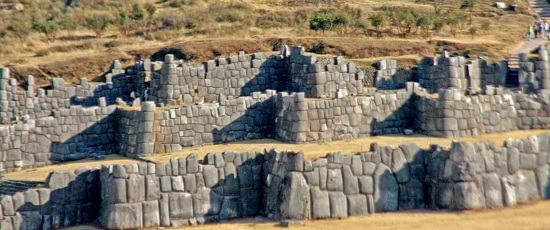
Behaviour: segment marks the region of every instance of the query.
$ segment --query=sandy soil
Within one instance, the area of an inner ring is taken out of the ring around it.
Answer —
[[[99,168],[103,165],[124,164],[129,164],[134,163],[139,161],[134,159],[128,158],[118,155],[109,155],[103,160],[96,160],[88,159],[61,164],[42,167],[24,170],[16,172],[5,174],[2,180],[15,180],[38,181],[44,181],[51,171],[57,171],[74,172],[75,169],[82,167],[89,166],[93,168]]]
[[[185,148],[179,152],[145,157],[145,159],[158,162],[167,162],[174,157],[184,157],[193,152],[199,153],[200,159],[208,153],[220,153],[226,151],[242,152],[253,151],[257,151],[262,152],[266,149],[275,148],[279,150],[287,150],[304,151],[306,158],[310,160],[326,156],[327,153],[340,151],[346,154],[353,154],[364,151],[369,151],[371,143],[375,142],[381,145],[390,145],[396,147],[401,144],[410,143],[417,143],[422,149],[428,149],[431,144],[435,144],[449,148],[454,140],[459,141],[479,142],[489,140],[495,142],[496,145],[502,146],[505,139],[510,138],[521,139],[526,138],[530,135],[536,135],[550,130],[528,130],[526,131],[517,131],[482,135],[475,137],[465,137],[452,139],[426,136],[420,135],[407,136],[399,135],[386,135],[355,139],[347,141],[338,141],[318,143],[300,144],[290,144],[271,139],[265,139],[235,142],[224,144]]]
[[[291,228],[303,230],[361,230],[365,229],[372,230],[537,230],[550,229],[550,201],[545,201],[531,204],[494,210],[459,212],[435,211],[422,210],[407,212],[385,213],[379,213],[368,216],[354,217],[342,220],[328,219],[330,220],[309,221],[305,221],[303,226],[292,226]],[[183,228],[175,230],[217,230],[221,229],[226,230],[251,230],[255,229],[270,230],[281,229],[276,222],[269,222],[262,218],[252,218],[228,222],[221,224],[214,224]],[[82,227],[69,228],[65,230],[100,230],[91,226],[80,226]]]

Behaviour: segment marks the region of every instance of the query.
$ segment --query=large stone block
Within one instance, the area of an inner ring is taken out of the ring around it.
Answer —
[[[457,183],[453,185],[453,202],[454,206],[453,209],[460,210],[467,210],[476,209],[482,207],[481,198],[482,195],[480,190],[474,182],[460,182],[462,183]]]
[[[359,192],[359,185],[357,177],[353,175],[353,173],[350,166],[346,165],[343,165],[342,169],[344,182],[344,193],[347,195],[358,194]]]
[[[311,202],[310,189],[302,173],[298,172],[292,172],[287,175],[287,184],[285,189],[283,192],[283,198],[280,211],[281,215],[280,219],[309,219],[311,211],[310,212]]]
[[[327,191],[323,191],[318,187],[312,187],[311,190],[312,213],[312,219],[320,219],[329,218],[331,217],[330,206],[329,194]]]
[[[130,204],[112,204],[106,205],[102,207],[101,216],[101,220],[100,222],[102,226],[107,229],[139,229],[143,227],[142,207],[141,203],[132,203]]]
[[[374,196],[375,208],[376,212],[381,212],[394,211],[398,210],[398,203],[399,187],[397,182],[390,169],[386,166],[382,164],[379,164],[374,174],[374,185],[375,183],[374,192]]]
[[[409,181],[410,177],[409,166],[408,168],[407,160],[405,156],[400,148],[396,148],[398,149],[393,149],[392,154],[392,164],[391,168],[392,172],[394,172],[396,178],[399,183],[405,183]]]
[[[191,194],[187,193],[175,192],[169,194],[169,201],[170,219],[173,220],[184,219],[188,219],[193,218],[193,203]]]
[[[329,192],[330,206],[331,218],[346,218],[348,215],[347,199],[345,195],[341,192]]]
[[[348,212],[350,216],[359,215],[364,215],[368,214],[367,196],[363,195],[349,195],[347,196],[348,206]]]
[[[491,208],[498,207],[502,207],[503,205],[503,199],[502,194],[501,183],[500,179],[496,173],[490,173],[492,174],[487,174],[483,176],[483,182],[485,197],[486,207]]]
[[[327,190],[334,191],[343,191],[343,180],[342,173],[341,169],[328,169],[327,184]]]
[[[154,200],[152,201],[145,201],[142,203],[143,207],[142,206],[143,212],[143,227],[146,228],[150,228],[159,227],[160,225],[160,218],[159,205],[158,201]]]

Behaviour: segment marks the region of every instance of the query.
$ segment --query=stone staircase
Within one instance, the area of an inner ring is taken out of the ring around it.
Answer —
[[[3,195],[12,195],[16,193],[17,192],[22,192],[28,189],[39,187],[42,187],[44,184],[44,182],[30,181],[9,180],[8,180],[6,181],[1,181],[0,184],[0,196]]]
[[[550,3],[546,0],[529,0],[529,2],[534,11],[538,14],[543,21],[547,21],[550,22]]]

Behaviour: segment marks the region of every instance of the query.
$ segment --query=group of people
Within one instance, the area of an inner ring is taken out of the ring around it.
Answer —
[[[550,24],[547,22],[539,21],[539,22],[535,24],[530,26],[529,29],[528,37],[529,41],[533,39],[534,38],[542,38],[549,39],[550,31]]]

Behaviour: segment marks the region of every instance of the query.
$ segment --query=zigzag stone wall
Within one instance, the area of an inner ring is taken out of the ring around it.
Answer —
[[[449,150],[435,145],[428,149],[421,149],[415,144],[403,144],[396,148],[371,144],[371,151],[350,155],[339,153],[329,153],[326,157],[308,161],[302,152],[267,150],[263,153],[238,153],[209,154],[201,161],[194,153],[185,158],[172,158],[168,164],[142,162],[138,164],[105,166],[100,170],[80,169],[73,174],[55,172],[48,177],[47,188],[35,189],[0,198],[0,229],[50,229],[88,223],[98,217],[97,223],[105,229],[128,229],[154,227],[178,227],[216,222],[231,219],[262,215],[274,219],[315,219],[338,218],[392,211],[424,208],[462,210],[505,207],[537,200],[550,198],[549,132],[519,140],[508,139],[502,148],[491,142],[472,143],[455,141]]]

